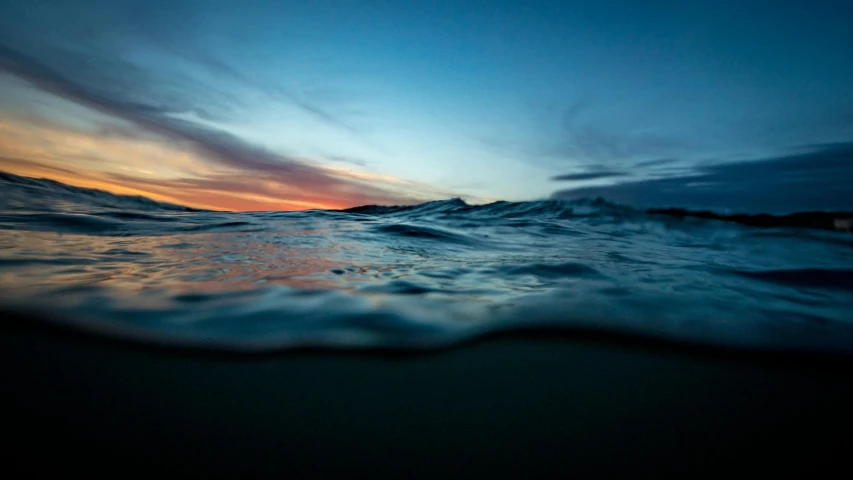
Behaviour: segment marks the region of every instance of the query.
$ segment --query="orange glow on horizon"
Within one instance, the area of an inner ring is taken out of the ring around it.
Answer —
[[[326,204],[304,204],[300,205],[285,201],[264,201],[230,195],[225,192],[197,191],[173,195],[164,194],[148,189],[129,187],[124,185],[86,177],[66,174],[36,165],[21,168],[11,165],[6,165],[0,158],[0,165],[3,171],[17,175],[35,178],[44,178],[77,187],[104,191],[116,195],[141,196],[160,202],[207,210],[224,211],[294,211],[314,209],[324,209],[333,210],[347,208],[351,206],[344,203]]]
[[[364,204],[364,199],[377,192],[398,203],[411,203],[419,199],[410,198],[404,182],[396,179],[317,165],[312,168],[346,188],[333,192],[313,191],[308,186],[292,185],[279,178],[267,179],[263,173],[242,172],[231,175],[215,170],[204,158],[191,151],[155,138],[111,136],[71,129],[44,120],[0,118],[0,170],[23,176],[50,179],[77,187],[95,189],[119,195],[142,196],[156,201],[209,210],[234,211],[288,211],[314,209],[340,209]],[[358,188],[362,184],[371,191],[364,195]],[[206,188],[207,182],[214,188]]]

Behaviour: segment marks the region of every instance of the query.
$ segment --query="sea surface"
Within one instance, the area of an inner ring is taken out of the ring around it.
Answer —
[[[47,180],[0,174],[0,310],[26,313],[32,319],[111,337],[183,347],[259,353],[305,347],[320,348],[420,350],[445,347],[493,333],[545,329],[559,333],[595,332],[727,348],[853,354],[853,234],[843,231],[785,227],[756,227],[710,219],[653,214],[597,198],[574,201],[501,202],[474,206],[457,199],[400,207],[367,206],[341,211],[260,212],[242,213],[204,211],[74,187]]]

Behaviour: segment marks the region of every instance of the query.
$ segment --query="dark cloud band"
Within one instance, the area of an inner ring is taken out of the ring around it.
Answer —
[[[557,181],[578,181],[593,180],[626,176],[625,173],[614,171],[598,171],[594,172],[589,172],[572,174],[568,174],[552,177],[552,180]]]
[[[600,196],[616,202],[643,207],[666,207],[705,208],[749,212],[784,213],[809,210],[853,210],[853,142],[815,147],[806,153],[702,167],[691,174],[675,177],[626,182],[610,185],[561,190],[553,194],[553,198],[568,200],[593,196]]]

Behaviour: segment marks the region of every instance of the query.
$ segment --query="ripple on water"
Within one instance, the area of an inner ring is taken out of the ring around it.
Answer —
[[[303,346],[421,348],[439,346],[499,330],[540,327],[610,331],[729,346],[853,352],[853,259],[850,233],[783,229],[758,230],[715,220],[674,221],[594,199],[575,202],[499,202],[475,207],[456,200],[401,207],[364,207],[346,211],[267,212],[239,213],[196,211],[101,193],[95,195],[34,180],[21,181],[8,177],[0,201],[0,308],[14,307],[49,315],[58,313],[75,327],[166,342],[250,351]],[[42,193],[25,203],[34,188]]]

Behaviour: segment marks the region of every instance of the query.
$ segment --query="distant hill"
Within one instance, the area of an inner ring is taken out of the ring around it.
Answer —
[[[667,208],[665,209],[650,209],[646,212],[650,214],[665,215],[679,218],[690,217],[726,221],[759,227],[794,227],[849,231],[853,230],[853,212],[801,212],[784,215],[756,214],[737,214],[725,215],[707,211],[694,211],[677,208]]]

